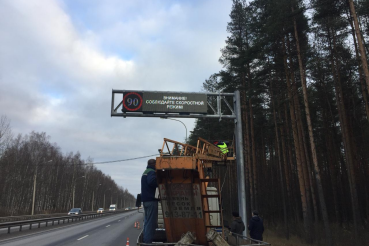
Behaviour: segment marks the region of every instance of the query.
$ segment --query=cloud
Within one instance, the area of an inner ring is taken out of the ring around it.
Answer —
[[[147,118],[110,118],[111,89],[155,90],[196,92],[201,90],[202,82],[212,74],[221,68],[217,61],[226,36],[226,27],[231,1],[145,1],[137,0],[127,1],[109,0],[105,1],[89,0],[2,0],[0,6],[0,112],[11,119],[13,132],[26,134],[33,130],[46,133],[51,136],[51,141],[56,142],[65,153],[80,151],[83,158],[91,157],[96,161],[116,160],[155,154],[161,146],[164,137],[182,141],[185,137],[185,128],[178,122]],[[140,177],[149,157],[145,159],[106,165],[97,165],[97,167],[115,179],[117,183],[133,193],[139,193]],[[187,125],[188,135],[194,125],[194,119],[180,119]]]

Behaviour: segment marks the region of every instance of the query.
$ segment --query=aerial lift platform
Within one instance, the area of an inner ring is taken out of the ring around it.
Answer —
[[[220,163],[227,164],[234,159],[233,155],[229,156],[221,151],[220,148],[201,138],[198,139],[196,147],[165,138],[160,153],[160,157],[156,157],[156,171],[165,230],[161,230],[161,233],[165,232],[165,240],[158,244],[171,245],[214,245],[218,246],[239,245],[252,245],[250,239],[241,235],[228,240],[223,223],[223,213],[222,213],[220,181],[218,178],[210,178],[207,171],[216,163]],[[232,145],[229,146],[230,153],[233,153],[232,149]]]
[[[166,234],[168,242],[178,242],[184,233],[190,232],[196,239],[193,243],[204,245],[208,245],[207,232],[212,228],[217,229],[224,237],[223,218],[221,204],[221,196],[220,192],[209,195],[206,188],[211,184],[215,187],[217,192],[220,191],[220,181],[216,178],[210,178],[206,175],[208,168],[212,167],[213,162],[217,162],[226,161],[227,157],[218,147],[199,137],[196,147],[168,139],[164,139],[164,143],[160,152],[160,157],[156,158],[157,177],[162,206]],[[209,198],[215,198],[218,204],[217,210],[209,210]],[[218,217],[218,224],[211,224],[211,216]],[[234,159],[232,156],[228,158]]]

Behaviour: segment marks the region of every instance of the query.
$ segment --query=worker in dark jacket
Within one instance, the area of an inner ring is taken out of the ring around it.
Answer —
[[[233,233],[237,234],[242,235],[244,230],[245,230],[245,226],[243,222],[241,217],[240,217],[238,212],[232,212],[233,220],[231,226],[231,233]]]
[[[145,214],[144,222],[144,226],[143,243],[152,243],[153,238],[155,233],[155,230],[157,226],[158,214],[158,201],[155,197],[156,188],[158,187],[157,182],[155,170],[156,168],[156,161],[153,159],[149,159],[147,168],[144,172],[141,179],[141,196],[144,208]]]
[[[248,227],[249,232],[250,230],[250,237],[253,239],[257,240],[262,241],[263,239],[262,235],[264,231],[263,221],[262,220],[258,215],[258,211],[254,210],[252,213],[252,217],[250,221]]]

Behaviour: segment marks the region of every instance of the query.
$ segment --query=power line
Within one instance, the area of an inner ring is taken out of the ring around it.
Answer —
[[[52,163],[44,164],[46,163],[38,164],[27,164],[30,166],[54,166],[63,165],[67,165],[69,164],[70,166],[77,165],[75,166],[82,165],[93,165],[98,164],[96,165],[105,164],[120,162],[128,161],[132,160],[141,159],[149,157],[161,155],[159,153],[157,154],[150,155],[138,157],[125,159],[108,161],[97,162],[81,163],[61,163],[57,164],[50,162]]]
[[[152,155],[151,155],[139,157],[132,158],[119,160],[109,161],[98,162],[90,163],[86,163],[86,165],[97,164],[104,164],[111,163],[120,162],[139,159],[150,157],[152,156],[156,156],[160,154],[154,154]]]

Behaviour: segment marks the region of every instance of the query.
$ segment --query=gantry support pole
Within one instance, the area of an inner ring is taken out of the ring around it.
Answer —
[[[236,152],[237,174],[238,195],[239,205],[239,212],[240,216],[245,224],[246,230],[242,233],[245,237],[247,234],[247,224],[246,201],[245,182],[244,163],[243,144],[242,127],[241,104],[240,92],[237,89],[234,96],[234,108],[236,116],[235,123]]]

